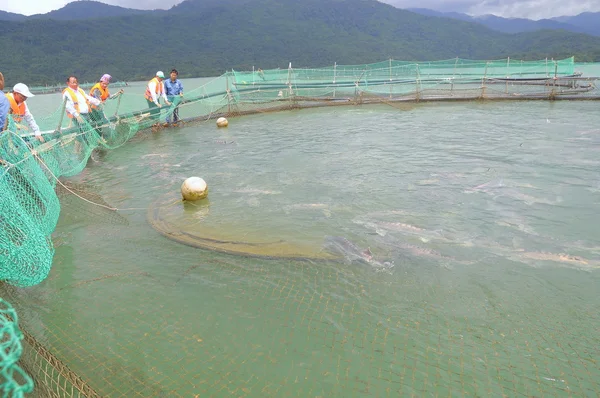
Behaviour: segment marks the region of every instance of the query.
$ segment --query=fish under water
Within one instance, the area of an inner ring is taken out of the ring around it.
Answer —
[[[504,196],[523,202],[528,205],[538,204],[555,205],[562,202],[562,198],[556,196],[556,200],[551,200],[544,198],[540,198],[529,195],[509,186],[504,184],[502,179],[498,181],[491,181],[465,190],[464,193],[468,194],[473,193],[482,192],[493,196],[494,198]]]
[[[325,236],[324,248],[333,254],[341,255],[350,263],[356,262],[370,265],[375,268],[391,268],[395,265],[391,262],[382,262],[375,260],[370,248],[362,250],[355,244],[346,238],[338,236]]]
[[[265,190],[255,188],[251,188],[248,187],[244,188],[240,188],[233,191],[236,193],[243,193],[249,195],[277,195],[282,193],[281,191]]]
[[[538,252],[526,251],[521,249],[517,251],[520,260],[524,262],[528,260],[540,261],[544,261],[567,264],[583,269],[596,269],[600,268],[600,263],[597,261],[584,258],[579,256],[571,255],[564,253]]]
[[[374,230],[377,235],[386,236],[390,232],[395,232],[403,234],[416,236],[423,242],[430,242],[432,239],[447,240],[444,236],[441,230],[430,230],[417,226],[401,222],[381,221],[364,221],[357,219],[352,221],[356,224],[365,226],[366,228]]]
[[[458,264],[469,265],[474,263],[474,261],[460,260],[454,257],[442,253],[431,248],[420,245],[409,243],[404,237],[400,238],[392,236],[384,236],[378,240],[390,248],[395,259],[397,256],[408,257],[416,261],[426,260],[430,260],[434,262],[438,265],[449,270],[453,269],[454,264]]]

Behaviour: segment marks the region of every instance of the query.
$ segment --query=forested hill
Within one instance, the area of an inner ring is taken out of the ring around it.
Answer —
[[[27,17],[23,15],[9,12],[5,11],[0,11],[0,20],[3,21],[22,21],[26,19]]]
[[[289,61],[295,67],[317,67],[337,64],[358,64],[375,62],[391,58],[401,60],[437,60],[457,57],[475,59],[496,59],[508,57],[519,59],[565,58],[574,55],[577,61],[600,61],[600,38],[562,31],[542,31],[510,35],[493,31],[478,24],[420,15],[371,0],[188,0],[168,11],[145,12],[135,15],[67,21],[44,19],[29,19],[19,22],[7,21],[0,24],[0,47],[3,55],[2,70],[9,85],[21,81],[31,85],[61,83],[73,72],[83,81],[96,80],[104,73],[110,73],[117,80],[149,79],[158,70],[179,69],[182,77],[219,75],[230,69],[272,68],[287,67]]]

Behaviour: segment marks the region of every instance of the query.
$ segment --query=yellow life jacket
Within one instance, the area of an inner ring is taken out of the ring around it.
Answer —
[[[21,102],[19,105],[16,101],[13,93],[8,93],[4,95],[7,97],[10,105],[10,114],[12,114],[13,120],[16,122],[20,122],[25,114],[26,109],[26,105],[25,102]]]
[[[75,109],[80,114],[80,110],[78,100],[76,95],[74,91],[69,87],[68,87],[63,90],[63,95],[66,91],[68,93],[74,105]],[[82,89],[78,87],[78,92],[83,95],[89,108],[90,108],[90,104],[88,99],[87,98],[85,93]],[[67,114],[69,118],[73,118],[74,117],[71,113],[67,111]]]
[[[152,101],[152,96],[149,87],[150,83],[154,82],[156,83],[156,87],[155,92],[157,96],[162,95],[164,88],[162,82],[161,82],[155,77],[149,81],[147,86],[146,88],[145,97],[148,101]]]
[[[100,96],[100,100],[101,102],[105,102],[107,98],[109,98],[110,94],[108,88],[103,88],[99,82],[98,81],[91,89],[89,95],[93,97],[94,97],[94,93],[96,89],[97,90],[100,91],[101,95]],[[99,107],[93,105],[90,106],[95,109]]]

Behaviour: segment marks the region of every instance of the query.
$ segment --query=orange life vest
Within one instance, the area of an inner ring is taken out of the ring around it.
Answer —
[[[157,96],[162,95],[164,88],[163,83],[157,80],[159,79],[155,77],[149,81],[147,86],[146,88],[145,97],[148,101],[152,101],[152,96],[149,87],[150,83],[154,82],[156,83],[156,87],[155,92]]]
[[[80,114],[80,110],[78,100],[76,95],[74,91],[69,87],[68,87],[63,90],[63,95],[66,91],[68,93],[74,105],[75,109]],[[88,106],[88,108],[90,108],[90,104],[88,99],[87,98],[85,93],[82,89],[78,87],[78,91],[85,99]],[[74,117],[71,113],[67,111],[67,114],[69,118],[73,118]]]
[[[13,93],[8,93],[4,95],[7,97],[7,98],[9,102],[11,110],[10,109],[10,114],[12,114],[13,120],[16,122],[20,122],[25,114],[26,110],[26,106],[25,102],[21,102],[20,104],[17,104]]]
[[[104,88],[99,84],[101,83],[96,83],[91,89],[89,95],[93,97],[94,97],[94,91],[96,90],[100,91],[101,94],[100,99],[101,102],[105,102],[107,98],[109,98],[110,94],[108,88]],[[93,105],[90,106],[95,109],[99,107]]]

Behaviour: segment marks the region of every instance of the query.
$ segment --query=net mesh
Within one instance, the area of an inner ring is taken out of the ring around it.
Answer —
[[[2,397],[22,397],[33,390],[33,382],[30,376],[26,374],[23,370],[17,363],[21,356],[23,349],[21,342],[23,335],[19,328],[17,314],[13,307],[6,301],[0,298],[0,330],[1,334],[0,365],[0,389],[3,393]]]
[[[195,89],[186,91],[185,97],[172,98],[172,105],[149,109],[144,95],[122,93],[105,102],[101,107],[80,120],[69,118],[62,102],[52,114],[36,119],[42,131],[43,142],[39,140],[28,123],[14,115],[9,115],[7,128],[0,136],[0,188],[4,193],[0,199],[0,279],[11,285],[21,287],[37,285],[47,277],[53,262],[54,250],[51,235],[57,224],[61,205],[71,200],[88,200],[101,219],[105,213],[95,207],[99,204],[113,216],[106,218],[111,223],[127,223],[111,207],[88,190],[62,182],[59,178],[77,175],[85,168],[94,151],[119,148],[143,129],[160,129],[177,109],[182,122],[200,122],[222,117],[306,107],[345,105],[367,103],[385,103],[405,110],[409,102],[425,100],[468,99],[527,99],[590,98],[597,95],[592,77],[583,77],[575,71],[573,58],[531,62],[510,60],[478,61],[459,59],[444,61],[413,63],[392,60],[366,65],[334,66],[327,68],[294,68],[267,70],[231,71]],[[25,334],[31,372],[51,396],[95,396],[95,392],[30,335]],[[382,350],[392,356],[392,366],[402,357],[402,346],[386,346],[387,328],[375,329],[363,336],[321,335],[315,311],[311,319],[302,318],[309,332],[329,343],[334,351],[348,344],[369,346],[374,355]],[[282,386],[261,385],[257,380],[248,380],[237,389],[225,383],[232,375],[224,375],[219,385],[206,386],[206,393],[227,389],[232,394],[243,394],[260,385],[266,396],[275,395]],[[399,383],[407,377],[420,378],[421,369],[407,375],[406,369],[394,370],[381,368],[376,379],[386,383]],[[342,359],[342,348],[331,360],[339,361],[335,372],[326,374],[338,388],[341,380],[360,375],[349,375]],[[516,386],[507,379],[507,394],[514,393]],[[433,345],[428,352],[444,361]],[[228,359],[235,365],[243,359],[232,356]],[[419,327],[412,325],[408,330],[419,334]],[[340,308],[341,313],[353,315],[350,309]],[[300,308],[307,302],[303,299],[296,302]],[[426,390],[428,380],[419,380]],[[373,387],[366,382],[365,391]],[[5,383],[4,391],[12,387]],[[405,343],[410,340],[407,333]]]

